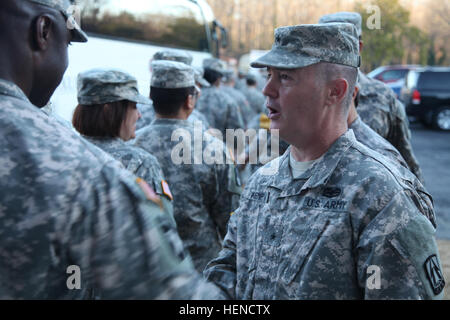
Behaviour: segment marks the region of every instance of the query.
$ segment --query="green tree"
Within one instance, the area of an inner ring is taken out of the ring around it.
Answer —
[[[366,4],[360,1],[355,4],[355,10],[361,14],[363,19],[363,34],[364,50],[362,51],[363,71],[369,71],[381,65],[409,62],[410,63],[423,63],[424,58],[426,59],[426,54],[429,44],[428,36],[416,27],[409,25],[409,11],[400,5],[399,0],[376,0],[371,3],[380,8],[381,27],[378,29],[371,29],[366,23],[374,12],[368,12]],[[425,55],[423,50],[425,47]]]

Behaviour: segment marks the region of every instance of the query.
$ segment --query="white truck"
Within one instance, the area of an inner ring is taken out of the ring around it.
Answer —
[[[81,13],[80,18],[81,27],[89,35],[89,41],[85,43],[75,43],[69,47],[69,66],[60,85],[55,92],[51,100],[51,109],[62,118],[71,122],[72,113],[77,104],[76,94],[77,76],[80,72],[93,68],[117,68],[125,71],[137,78],[140,92],[148,97],[150,85],[150,62],[154,53],[162,49],[187,50],[193,57],[193,66],[201,66],[203,59],[214,56],[219,56],[220,50],[227,45],[227,32],[215,18],[210,6],[203,0],[87,0],[76,2]]]

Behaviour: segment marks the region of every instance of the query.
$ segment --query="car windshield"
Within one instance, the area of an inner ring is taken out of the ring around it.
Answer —
[[[124,1],[114,0],[103,0],[102,2],[86,1],[81,2],[83,15],[82,20],[84,30],[99,35],[127,40],[141,41],[156,44],[199,51],[211,51],[210,37],[208,28],[213,20],[208,12],[204,11],[195,3],[187,0],[167,0],[163,1],[131,0]]]
[[[383,73],[382,72],[381,78],[386,81],[389,80],[397,80],[405,77],[408,71],[409,70],[390,70]]]

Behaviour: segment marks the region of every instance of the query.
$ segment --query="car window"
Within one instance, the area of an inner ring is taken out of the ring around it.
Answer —
[[[450,72],[422,72],[419,78],[417,87],[420,89],[435,90],[445,90],[450,91]]]
[[[407,70],[390,70],[383,73],[382,72],[381,78],[386,81],[389,80],[397,80],[405,77],[407,73]]]

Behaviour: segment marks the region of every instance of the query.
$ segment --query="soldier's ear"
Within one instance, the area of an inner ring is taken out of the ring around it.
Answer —
[[[186,100],[185,105],[187,109],[193,110],[195,106],[196,99],[194,95],[188,95],[187,99]]]
[[[34,21],[32,36],[36,51],[44,51],[48,49],[50,41],[51,34],[54,22],[52,17],[46,14],[42,14]]]
[[[340,104],[344,100],[347,95],[349,89],[349,85],[346,79],[342,78],[339,78],[334,80],[330,82],[329,88],[328,90],[327,101],[329,105],[333,105]]]

